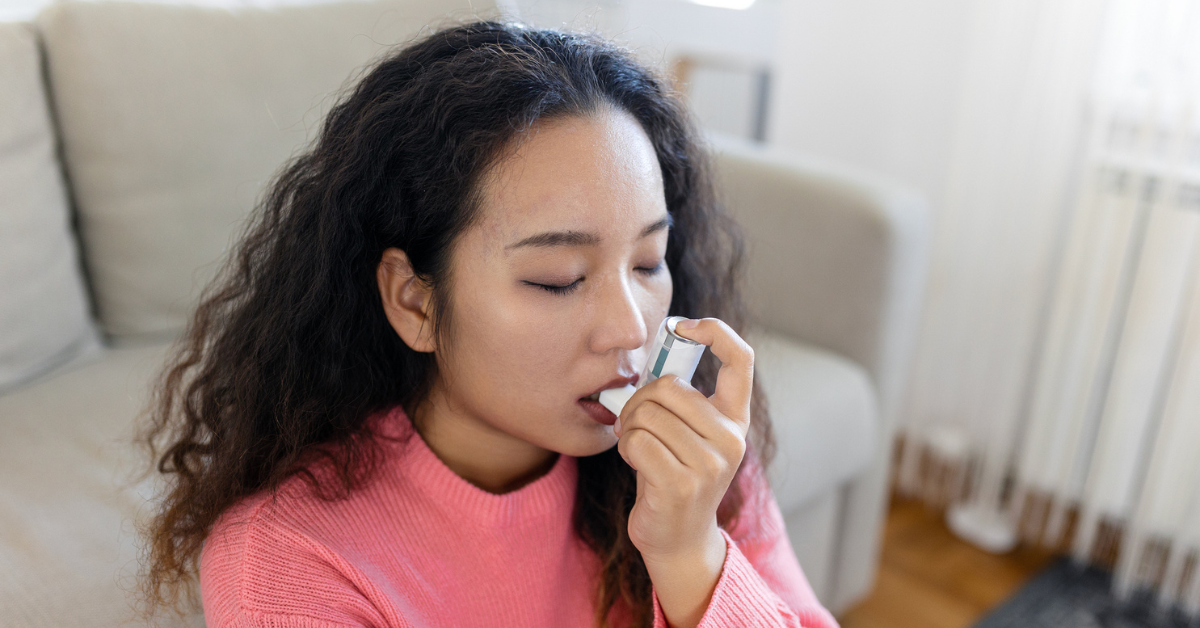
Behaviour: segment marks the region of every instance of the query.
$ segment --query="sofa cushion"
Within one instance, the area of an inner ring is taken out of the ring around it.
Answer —
[[[836,488],[866,468],[880,443],[880,420],[875,391],[864,368],[838,355],[792,339],[775,331],[758,328],[749,330],[744,336],[755,352],[755,369],[768,402],[777,444],[776,458],[768,470],[768,476],[779,506],[785,514],[803,507],[814,498]]]
[[[49,77],[101,322],[114,336],[168,336],[181,329],[267,182],[285,160],[313,138],[342,86],[350,88],[354,75],[389,45],[410,41],[420,30],[475,16],[497,17],[476,0],[382,0],[270,8],[213,9],[195,6],[115,2],[68,2],[52,5],[37,17],[45,42]]]
[[[0,395],[43,374],[82,351],[98,349],[98,335],[91,320],[87,295],[70,223],[66,192],[56,153],[56,140],[47,106],[36,34],[31,25],[23,23],[0,23],[0,296]]]
[[[138,455],[132,444],[135,417],[146,399],[144,386],[165,357],[166,345],[109,349],[91,358],[75,360],[51,377],[0,398],[0,421],[4,426],[4,437],[0,439],[0,610],[1,624],[15,628],[52,626],[61,627],[134,625],[134,609],[127,595],[134,590],[139,545],[133,523],[146,504],[150,485],[133,483]],[[201,618],[194,616],[180,625],[203,625]]]

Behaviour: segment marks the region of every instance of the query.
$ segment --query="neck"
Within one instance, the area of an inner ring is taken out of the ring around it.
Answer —
[[[553,468],[560,454],[534,445],[497,429],[481,419],[465,413],[452,411],[442,391],[437,386],[417,409],[412,421],[417,432],[434,454],[457,475],[482,490],[495,494],[502,494],[516,490],[543,476]]]

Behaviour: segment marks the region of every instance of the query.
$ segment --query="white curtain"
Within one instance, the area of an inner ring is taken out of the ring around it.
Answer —
[[[1097,114],[1093,120],[1080,201],[1075,209],[1041,359],[1017,477],[1039,506],[1025,518],[1025,535],[1054,545],[1062,540],[1068,511],[1077,510],[1078,521],[1072,544],[1075,557],[1085,561],[1107,551],[1104,528],[1122,531],[1116,586],[1123,597],[1139,586],[1156,586],[1163,605],[1179,602],[1191,615],[1200,611],[1200,578],[1192,574],[1184,584],[1185,567],[1200,548],[1200,219],[1200,121],[1195,101],[1200,85],[1200,3],[1195,0],[1115,1],[1094,99]]]
[[[956,165],[946,203],[954,220],[942,234],[945,277],[935,277],[897,477],[900,491],[957,503],[964,522],[1059,548],[1067,543],[1077,560],[1116,567],[1115,590],[1123,598],[1139,588],[1152,588],[1161,604],[1200,614],[1200,249],[1200,0],[1111,0],[1106,4],[1054,0],[994,6],[980,13],[1000,39],[980,45],[978,84],[965,90]],[[988,71],[987,58],[1010,73]]]
[[[899,460],[899,489],[941,503],[959,498],[968,471],[988,470],[972,482],[974,500],[996,501],[1022,430],[1049,297],[1079,165],[1079,151],[1086,127],[1086,103],[1104,22],[1104,5],[1090,0],[980,0],[973,4],[955,119],[945,194],[932,200],[940,207],[927,303],[902,430],[906,443]],[[938,462],[955,472],[943,479]]]

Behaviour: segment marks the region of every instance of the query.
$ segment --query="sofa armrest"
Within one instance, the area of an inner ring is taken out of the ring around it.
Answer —
[[[710,135],[720,197],[743,227],[748,245],[748,298],[756,324],[843,355],[864,367],[876,388],[880,422],[871,465],[837,492],[830,529],[837,531],[827,551],[829,570],[823,601],[834,614],[842,612],[870,592],[878,564],[887,499],[892,435],[907,381],[929,263],[931,234],[929,214],[923,200],[901,186],[843,167],[725,136]]]
[[[725,135],[708,135],[714,153],[719,195],[745,230],[748,249],[748,299],[757,324],[848,357],[866,368],[876,386],[885,427],[890,427],[903,386],[916,330],[928,261],[929,219],[924,200],[901,186],[783,150],[769,148]]]

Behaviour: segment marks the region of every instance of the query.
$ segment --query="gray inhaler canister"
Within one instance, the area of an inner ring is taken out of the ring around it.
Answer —
[[[636,390],[664,375],[671,374],[690,382],[707,346],[679,335],[675,331],[676,324],[687,317],[672,316],[664,319],[656,335],[647,363],[643,369],[636,384],[602,391],[599,396],[599,402],[613,413],[619,416],[625,404]]]

